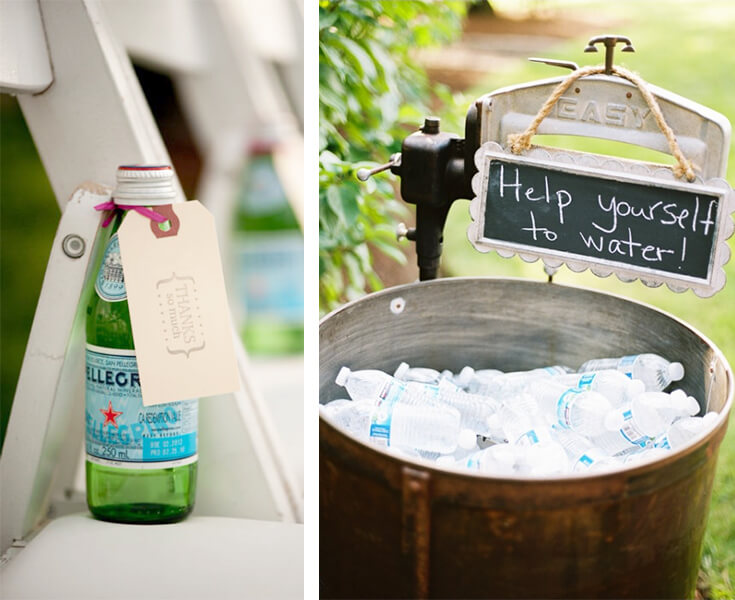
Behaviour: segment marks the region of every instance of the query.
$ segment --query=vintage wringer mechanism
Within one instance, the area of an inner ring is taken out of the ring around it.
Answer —
[[[725,116],[678,95],[646,83],[636,75],[612,64],[615,45],[625,43],[622,51],[633,52],[629,38],[615,35],[591,38],[585,52],[597,52],[596,44],[605,44],[605,66],[580,68],[573,62],[531,59],[572,70],[568,77],[541,80],[500,89],[477,99],[467,110],[464,137],[441,131],[438,118],[426,118],[423,127],[403,140],[401,153],[393,155],[387,164],[357,173],[360,180],[387,169],[401,177],[401,195],[405,201],[416,205],[416,228],[399,225],[397,235],[416,242],[420,280],[436,278],[442,250],[443,229],[450,206],[457,199],[471,199],[468,239],[481,252],[495,251],[506,258],[517,254],[527,261],[542,259],[550,278],[563,263],[576,272],[588,269],[603,278],[613,273],[623,282],[638,279],[652,287],[664,284],[677,293],[691,288],[698,296],[711,296],[725,285],[724,265],[731,255],[725,240],[732,235],[735,194],[724,178],[732,128]],[[637,145],[675,156],[674,167],[608,156],[530,145],[532,135],[547,134],[591,137]]]

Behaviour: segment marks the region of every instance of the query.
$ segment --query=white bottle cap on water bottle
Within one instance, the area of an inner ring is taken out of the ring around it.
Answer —
[[[342,367],[336,377],[335,382],[337,385],[344,386],[351,372],[351,370],[347,367]]]
[[[668,374],[672,381],[677,381],[681,380],[684,376],[684,369],[683,365],[679,362],[672,362],[668,367]]]
[[[393,376],[397,379],[402,380],[404,376],[410,368],[408,363],[404,362],[401,362],[395,371]]]
[[[117,204],[135,206],[152,206],[170,204],[176,200],[177,195],[173,182],[173,168],[168,165],[124,165],[117,168],[117,184],[113,194],[113,201]]]
[[[469,366],[465,366],[460,372],[457,377],[456,380],[461,387],[466,388],[469,384],[473,378],[475,374],[475,370]]]
[[[470,429],[462,429],[459,434],[458,445],[461,449],[469,450],[477,447],[477,437],[474,431]]]

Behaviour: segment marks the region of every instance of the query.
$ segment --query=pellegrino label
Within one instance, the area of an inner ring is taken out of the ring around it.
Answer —
[[[105,250],[104,257],[95,282],[95,290],[99,297],[108,302],[118,302],[127,299],[120,251],[117,232],[111,238]]]
[[[143,468],[168,468],[194,462],[197,457],[197,419],[198,403],[196,399],[143,407],[138,368],[134,350],[112,349],[87,344],[86,353],[86,449],[89,461],[118,467]]]

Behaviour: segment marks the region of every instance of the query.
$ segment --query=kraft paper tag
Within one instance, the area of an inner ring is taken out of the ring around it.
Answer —
[[[157,223],[133,211],[127,215],[118,232],[118,236],[144,406],[234,392],[240,389],[229,311],[213,216],[197,200],[173,205],[151,207],[169,219],[170,228],[163,232]]]

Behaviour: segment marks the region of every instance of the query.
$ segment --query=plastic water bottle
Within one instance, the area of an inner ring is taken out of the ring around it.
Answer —
[[[496,444],[504,443],[508,441],[502,425],[502,421],[499,412],[495,412],[487,418],[486,422],[488,427],[487,433],[481,434],[481,440],[484,442],[489,442]]]
[[[453,452],[457,447],[460,435],[459,416],[458,412],[450,407],[426,404],[416,404],[407,394],[397,398],[395,394],[376,401],[354,401],[335,415],[335,421],[357,438],[379,446],[396,447],[443,454]]]
[[[437,385],[438,384],[442,376],[440,372],[431,368],[410,367],[408,363],[405,362],[401,362],[395,371],[393,377],[399,380],[406,381],[412,381],[421,383]]]
[[[452,453],[456,448],[460,438],[460,414],[455,408],[441,404],[427,395],[419,393],[385,373],[375,370],[352,371],[344,366],[337,375],[336,384],[346,387],[356,406],[352,409],[355,415],[349,414],[351,424],[348,428],[353,434],[377,445],[406,447],[441,453]],[[345,407],[337,415],[340,419],[351,407]]]
[[[638,400],[653,408],[665,419],[671,422],[678,418],[694,416],[701,410],[699,404],[693,396],[689,396],[682,390],[678,389],[670,393],[660,392],[646,392],[639,395]]]
[[[325,404],[320,404],[319,409],[320,413],[325,416],[334,418],[339,411],[347,405],[348,405],[352,402],[347,399],[336,399]]]
[[[440,378],[437,385],[446,389],[450,389],[454,391],[466,391],[464,386],[459,382],[458,377],[454,375],[451,371],[447,370],[443,370],[440,374]]]
[[[554,365],[552,366],[548,366],[536,368],[528,370],[515,371],[503,373],[503,376],[510,379],[515,378],[542,378],[574,372],[573,368],[563,365]]]
[[[500,407],[500,403],[491,398],[461,391],[448,389],[440,385],[437,397],[440,402],[456,408],[460,413],[462,420],[462,427],[472,430],[476,434],[488,436],[493,434],[492,423],[492,416]]]
[[[519,462],[518,471],[521,473],[526,473],[532,476],[544,476],[564,473],[569,471],[569,462],[567,454],[562,446],[558,443],[554,441],[550,441],[533,445],[525,449],[525,455]]]
[[[355,436],[361,439],[365,439],[366,424],[369,422],[373,408],[373,404],[369,401],[348,401],[347,403],[332,409],[327,415],[332,418],[334,423],[342,427]],[[330,409],[320,409],[324,411]]]
[[[445,466],[449,466],[482,473],[501,476],[514,473],[516,461],[519,454],[518,449],[509,444],[497,444],[475,452],[460,460],[448,464],[445,460],[438,464]]]
[[[569,458],[571,471],[576,472],[605,470],[617,466],[617,461],[607,454],[600,448],[594,445],[586,438],[569,429],[554,426],[552,429],[552,435],[565,449]]]
[[[338,385],[345,387],[350,397],[354,401],[373,401],[380,398],[381,393],[386,386],[395,380],[387,374],[378,370],[364,370],[353,372],[348,367],[343,367],[339,372],[335,380]],[[405,388],[406,383],[400,383],[401,389]]]
[[[469,429],[476,434],[487,435],[490,431],[487,420],[495,411],[499,405],[488,398],[463,392],[455,389],[451,384],[445,385],[436,385],[422,384],[415,382],[402,382],[381,371],[373,370],[350,371],[347,367],[343,367],[338,376],[336,382],[346,387],[353,400],[373,399],[384,393],[383,388],[390,385],[401,386],[406,390],[400,394],[407,394],[416,399],[417,403],[422,398],[428,401],[452,407],[459,411],[461,419],[461,427]]]
[[[676,450],[680,448],[696,436],[701,432],[707,429],[709,424],[716,419],[708,415],[717,416],[717,413],[709,413],[703,417],[690,417],[679,419],[673,423],[664,434],[656,438],[654,445],[657,448]]]
[[[473,393],[490,396],[500,399],[523,391],[534,381],[538,379],[546,379],[556,375],[560,375],[572,372],[574,371],[568,367],[558,365],[523,371],[519,371],[503,373],[493,377],[483,378],[475,378],[470,384],[468,390]]]
[[[671,422],[660,414],[656,409],[645,402],[645,398],[638,397],[632,401],[609,412],[605,420],[605,426],[611,433],[595,438],[595,443],[608,453],[614,455],[626,450],[637,447],[644,448],[652,444],[654,438],[662,434]]]
[[[489,381],[495,377],[504,373],[502,371],[495,369],[486,369],[476,370],[469,366],[465,366],[457,375],[455,378],[456,383],[464,389],[468,391],[472,391],[470,387],[481,384]]]
[[[608,399],[613,407],[619,406],[632,399],[637,395],[645,391],[645,385],[641,380],[628,378],[617,370],[603,370],[593,372],[564,374],[554,376],[552,381],[561,383],[571,388],[594,391],[603,395]]]
[[[562,427],[571,429],[580,434],[590,437],[606,432],[605,418],[612,409],[612,405],[604,396],[597,392],[572,388],[549,379],[548,381],[534,382],[530,387],[530,392],[536,399],[542,411],[552,423],[556,423]]]
[[[512,408],[505,404],[500,412],[506,434],[510,443],[520,449],[520,455],[516,459],[516,464],[520,472],[535,475],[542,475],[565,472],[568,468],[568,460],[564,449],[552,438],[549,430],[543,422],[538,412],[523,410],[520,404],[531,405],[532,400],[522,399],[517,407]]]
[[[402,381],[412,382],[438,386],[442,389],[450,391],[462,391],[462,388],[455,381],[453,373],[447,370],[440,372],[434,369],[418,367],[410,367],[408,363],[402,362],[394,373],[393,377]]]
[[[480,450],[476,438],[473,440],[462,440],[455,451],[451,454],[447,454],[439,456],[434,459],[437,465],[444,466],[454,466],[462,461],[469,456],[479,451]],[[464,437],[461,433],[460,438]]]
[[[633,379],[639,379],[643,381],[647,391],[661,391],[667,388],[672,382],[681,380],[684,376],[684,369],[682,364],[678,362],[670,362],[657,354],[644,354],[632,355],[616,358],[606,358],[590,360],[581,365],[579,372],[596,371],[608,369],[614,369]]]
[[[547,442],[552,440],[547,426],[539,417],[538,413],[525,410],[520,405],[515,407],[505,404],[501,409],[499,414],[506,437],[509,443],[518,446],[528,446],[542,442]]]

